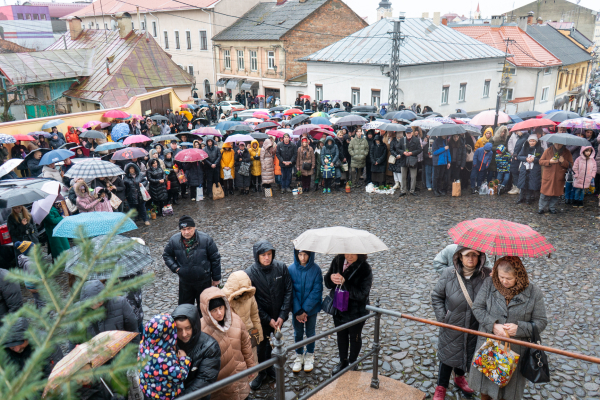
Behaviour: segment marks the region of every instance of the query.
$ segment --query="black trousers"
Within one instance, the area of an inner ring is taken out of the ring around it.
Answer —
[[[271,358],[272,348],[270,342],[270,337],[271,333],[274,333],[274,329],[269,325],[261,324],[263,332],[263,340],[258,344],[257,349],[257,354],[258,362],[260,363],[267,360]],[[267,369],[260,372],[263,376],[267,374],[274,377],[274,371],[273,366]]]
[[[438,165],[434,166],[433,189],[438,191],[442,191],[447,190],[447,184],[448,170],[447,165]]]
[[[220,176],[219,168],[213,168],[209,167],[205,169],[205,174],[206,184],[209,197],[211,194],[212,196],[212,192],[213,184],[219,182]]]
[[[451,375],[452,371],[454,371],[456,376],[464,376],[465,372],[461,369],[451,367],[441,362],[440,363],[437,386],[442,386],[448,388]]]
[[[351,363],[357,360],[359,354],[362,346],[362,330],[364,326],[364,322],[343,330],[337,333],[337,342],[340,361],[348,361]],[[336,327],[345,324],[334,317],[334,324]],[[350,354],[348,358],[348,352],[350,349]]]
[[[182,278],[179,278],[179,294],[178,305],[185,304],[196,304],[196,305],[200,313],[200,295],[206,287],[204,287],[198,283],[194,282],[190,283],[186,282],[182,282]]]

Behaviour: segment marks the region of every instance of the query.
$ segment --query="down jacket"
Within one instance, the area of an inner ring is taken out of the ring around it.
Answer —
[[[575,179],[573,185],[576,188],[584,189],[585,188],[589,188],[591,184],[591,180],[595,177],[597,170],[597,165],[595,159],[595,149],[591,146],[582,146],[580,150],[580,156],[575,161],[573,166],[574,176]],[[586,149],[590,149],[593,151],[588,159],[583,154]]]
[[[288,268],[293,284],[293,307],[292,311],[294,316],[299,315],[305,312],[309,316],[318,314],[321,309],[323,286],[323,280],[321,268],[314,262],[315,252],[307,252],[309,259],[306,265],[302,266],[298,258],[299,251],[294,248],[294,262]]]
[[[360,138],[356,137],[352,138],[348,147],[348,151],[351,157],[351,168],[364,168],[366,165],[366,160],[369,153],[369,144],[366,138],[363,136]]]
[[[381,173],[385,172],[387,160],[387,146],[384,144],[380,135],[376,135],[372,146],[370,151],[371,167],[371,173]],[[379,145],[375,142],[379,140]]]
[[[153,201],[166,201],[168,197],[166,186],[166,182],[167,182],[164,170],[163,170],[158,166],[155,168],[149,168],[146,172],[146,176],[149,182],[149,187],[148,191]],[[163,182],[161,183],[161,179]]]
[[[239,149],[234,150],[235,154],[235,161],[234,163],[235,175],[234,179],[236,188],[240,188],[241,189],[249,187],[251,183],[251,170],[248,176],[245,176],[239,173],[240,168],[242,163],[249,163],[252,169],[251,158],[250,154],[245,147],[240,156]]]
[[[298,150],[296,162],[296,167],[299,172],[300,170],[303,176],[312,176],[315,168],[315,155],[314,150],[309,146],[305,147],[299,146]],[[308,163],[312,166],[310,170],[306,170],[302,167],[304,163]]]
[[[249,277],[244,271],[236,271],[229,276],[222,290],[227,297],[233,311],[241,318],[245,325],[247,330],[254,328],[258,330],[259,336],[258,342],[260,343],[263,339],[263,333],[258,310],[258,306],[255,297],[256,288],[253,287]]]
[[[442,272],[441,276],[431,294],[433,307],[437,321],[452,325],[475,330],[479,330],[479,324],[465,298],[458,279],[462,280],[472,301],[474,301],[480,289],[491,270],[485,266],[486,258],[485,254],[480,254],[479,261],[474,273],[468,280],[463,277],[463,266],[460,260],[460,251],[465,249],[458,246],[453,256],[453,268],[445,268]],[[437,354],[440,361],[449,366],[468,371],[476,348],[477,336],[444,328],[440,328]]]
[[[284,161],[287,162],[291,162],[290,167],[291,167],[296,163],[297,153],[297,148],[295,144],[290,141],[287,145],[283,140],[277,144],[277,148],[276,155],[282,168],[285,167]]]
[[[518,188],[523,190],[523,188],[536,191],[540,191],[541,181],[541,168],[539,164],[539,160],[542,155],[543,150],[539,142],[532,148],[526,140],[517,158],[520,163],[519,172]],[[528,155],[533,155],[534,157],[533,168],[529,170],[526,169],[526,160]]]
[[[109,191],[104,200],[105,201],[100,200],[96,206],[94,211],[111,212],[113,212],[112,205],[111,207],[110,200],[111,195]],[[100,194],[98,193],[102,190],[106,190],[102,187],[96,187],[94,190],[94,196],[100,199]]]
[[[414,162],[414,167],[416,168],[417,157],[422,151],[422,147],[419,139],[416,135],[412,135],[411,139],[406,138],[402,138],[396,142],[398,142],[396,149],[400,151],[397,154],[401,155],[401,158],[396,161],[396,164],[399,164],[400,167],[409,167],[409,160]],[[403,152],[410,152],[413,154],[410,156],[405,156]],[[463,146],[462,146],[464,151],[464,144]],[[391,145],[390,148],[391,151]]]
[[[232,312],[231,307],[224,293],[216,287],[212,287],[203,291],[200,296],[200,306],[202,315],[201,326],[203,332],[211,336],[218,342],[221,352],[220,370],[216,381],[218,381],[243,371],[254,366],[255,362],[253,356],[250,337],[244,323],[239,316]],[[245,400],[251,392],[247,378],[240,380],[211,394],[211,400]],[[223,325],[219,324],[212,316],[208,308],[210,300],[221,297],[225,302],[226,311]]]
[[[225,179],[224,178],[223,168],[227,167],[231,169],[231,173],[233,178],[235,178],[234,163],[235,165],[235,155],[231,143],[224,143],[221,152],[220,167],[220,175],[221,179]]]
[[[390,153],[393,157],[397,157],[403,153],[401,143],[405,139],[402,137],[399,139],[395,137],[391,140],[389,148]],[[400,173],[402,166],[398,157],[395,163],[388,163],[388,170],[393,172]]]
[[[82,180],[78,180],[74,185],[74,191],[77,197],[76,204],[80,213],[84,212],[103,211],[100,206],[101,199],[96,196],[96,192],[92,195],[87,184]]]
[[[127,201],[132,208],[143,201],[142,196],[140,190],[140,182],[143,186],[147,182],[147,178],[141,173],[140,169],[137,164],[133,163],[128,163],[125,167],[125,175],[124,180],[126,197]],[[134,167],[136,173],[135,177],[129,173],[130,167]]]
[[[0,326],[2,328],[4,316],[10,313],[13,313],[20,309],[23,305],[23,301],[20,286],[18,283],[12,282],[6,279],[9,272],[5,269],[0,269]]]
[[[493,148],[492,143],[489,142],[484,145],[484,147],[476,150],[474,154],[473,163],[473,170],[480,171],[484,171],[488,169],[494,156],[492,149]]]
[[[271,184],[275,182],[275,169],[274,152],[273,143],[270,139],[266,139],[263,143],[263,147],[260,153],[261,174],[262,184]]]
[[[191,187],[201,187],[203,183],[204,179],[204,173],[203,166],[201,162],[188,162],[182,163],[184,171],[188,181],[187,184]]]
[[[257,140],[252,140],[248,150],[250,154],[252,162],[251,167],[251,176],[261,176],[261,150],[259,144]]]

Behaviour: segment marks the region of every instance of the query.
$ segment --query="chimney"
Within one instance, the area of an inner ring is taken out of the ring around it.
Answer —
[[[132,31],[132,18],[130,14],[126,12],[121,12],[114,14],[117,21],[117,25],[119,32],[119,37],[123,38],[127,37]]]
[[[423,12],[422,14],[422,18],[424,19],[428,19],[429,17],[429,12]]]
[[[447,26],[448,23],[447,18],[443,17],[441,21],[442,25]]]
[[[538,25],[542,25],[543,23],[543,19],[540,17],[537,18],[537,23]]]
[[[437,26],[439,26],[440,22],[440,12],[434,12],[433,15],[433,24]]]
[[[279,6],[284,4],[287,0],[277,0],[277,1],[276,5]]]
[[[502,24],[502,20],[503,20],[502,16],[498,15],[495,15],[491,17],[491,25],[494,26],[501,26]]]
[[[518,26],[521,30],[526,31],[527,29],[527,25],[528,17],[526,16],[520,16],[518,20]]]
[[[532,25],[534,20],[533,18],[534,14],[533,10],[527,13],[527,25]]]
[[[83,30],[82,24],[82,20],[80,18],[71,16],[67,18],[67,22],[69,29],[71,40],[75,41],[80,34]]]

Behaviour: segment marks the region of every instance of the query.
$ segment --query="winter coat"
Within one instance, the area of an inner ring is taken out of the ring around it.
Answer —
[[[501,126],[497,128],[491,141],[493,146],[494,155],[499,145],[507,146],[509,133],[507,126]],[[490,163],[489,169],[493,171],[497,171],[496,162],[495,157],[493,157]]]
[[[46,165],[42,167],[42,172],[40,176],[40,177],[44,178],[53,179],[57,181],[62,183],[63,180],[60,171],[55,168],[52,168]]]
[[[502,173],[510,172],[510,165],[511,155],[507,149],[504,145],[499,145],[495,151],[496,167],[497,172]]]
[[[541,181],[541,168],[539,161],[543,153],[541,145],[538,141],[533,149],[526,140],[518,156],[518,161],[521,163],[519,169],[519,176],[518,185],[519,189],[527,189],[536,191],[540,191]],[[528,155],[534,155],[533,168],[529,170],[526,169],[526,160]]]
[[[239,150],[235,150],[235,161],[234,165],[235,171],[235,177],[234,179],[236,188],[245,188],[250,186],[251,180],[251,172],[246,176],[239,174],[239,169],[243,163],[251,163],[252,160],[249,151],[246,149],[244,149],[240,156]]]
[[[540,193],[549,196],[560,196],[564,194],[564,189],[567,169],[573,165],[573,162],[571,154],[564,146],[557,152],[555,150],[554,145],[545,150],[539,161],[539,163],[542,168],[542,177]],[[551,164],[549,161],[555,156],[555,152],[565,160],[561,163]]]
[[[296,163],[297,153],[297,148],[295,144],[290,141],[288,144],[285,144],[283,140],[277,144],[276,155],[282,168],[285,167],[284,161],[287,162],[291,162],[290,167],[292,167]]]
[[[595,151],[593,146],[582,146],[580,152],[580,156],[575,161],[573,165],[574,178],[575,178],[573,185],[576,188],[584,189],[589,188],[591,184],[591,180],[595,177],[597,170],[597,166],[595,160]],[[583,154],[586,149],[590,149],[593,151],[588,159]]]
[[[50,138],[48,141],[50,148],[54,150],[59,148],[63,145],[65,144],[65,140],[59,137],[57,137],[57,139]]]
[[[397,139],[399,138],[394,137],[391,141],[389,147],[390,153],[394,158],[400,155],[401,156],[403,152],[403,144],[404,138]],[[395,163],[388,163],[388,170],[393,172],[400,173],[402,166],[398,157]]]
[[[453,244],[447,246],[436,255],[433,261],[433,267],[438,274],[442,274],[445,268],[449,267],[453,265],[453,257],[459,245]]]
[[[154,136],[159,136],[161,133],[161,128],[157,125],[153,124],[149,129],[149,132],[152,138]]]
[[[223,148],[221,151],[221,158],[220,163],[221,171],[220,175],[221,179],[225,179],[224,178],[223,168],[227,167],[231,169],[231,174],[234,179],[235,177],[234,165],[235,163],[235,156],[234,151],[232,148],[231,143],[224,143]]]
[[[399,149],[399,153],[401,158],[396,161],[396,164],[400,163],[400,167],[410,167],[410,168],[416,167],[417,157],[422,151],[420,140],[417,136],[413,135],[411,139],[405,138],[396,141],[400,143],[398,143],[396,149]],[[410,152],[413,154],[410,156],[405,156],[403,152]],[[410,163],[414,163],[412,167],[410,165]]]
[[[212,167],[210,166],[214,164],[215,164],[217,169],[220,165],[221,157],[221,152],[218,146],[212,141],[213,145],[211,146],[207,145],[204,149],[208,156],[204,161],[208,168]]]
[[[36,224],[33,221],[31,217],[27,224],[23,225],[21,221],[17,221],[11,212],[7,220],[7,227],[13,243],[20,241],[30,241],[35,244],[39,244],[38,232]]]
[[[367,261],[362,261],[358,260],[352,264],[343,272],[343,266],[345,259],[343,253],[335,257],[332,261],[328,271],[324,278],[325,285],[330,291],[330,295],[334,297],[336,285],[331,281],[331,275],[335,273],[339,273],[344,277],[345,281],[341,287],[349,293],[348,310],[343,312],[337,310],[334,319],[338,324],[346,323],[359,318],[368,314],[366,307],[369,303],[369,296],[373,280],[373,276],[371,267]]]
[[[263,147],[260,153],[261,176],[262,184],[271,184],[275,182],[275,172],[274,174],[275,167],[275,163],[274,156],[271,152],[273,149],[273,143],[270,139],[266,139],[263,143]],[[271,151],[268,150],[271,149]]]
[[[519,169],[521,162],[518,157],[523,147],[527,142],[527,135],[525,134],[519,136],[515,134],[510,138],[517,137],[513,150],[511,158],[510,166],[510,170],[511,174],[515,175],[519,175]],[[514,182],[516,186],[519,182]],[[509,150],[510,152],[510,147]]]
[[[479,149],[475,151],[473,161],[473,169],[479,171],[483,171],[487,170],[489,166],[494,155],[492,148],[493,148],[492,143],[487,142],[484,147]]]
[[[128,163],[125,167],[125,175],[124,179],[126,198],[131,208],[135,206],[143,201],[140,189],[140,183],[144,186],[147,182],[147,178],[141,174],[139,167],[134,163]],[[136,172],[136,176],[132,176],[129,172],[129,168],[133,166]]]
[[[437,321],[452,325],[474,330],[479,330],[479,324],[474,316],[462,290],[458,279],[462,280],[471,300],[474,301],[480,289],[491,270],[485,267],[486,255],[481,253],[476,269],[472,276],[468,279],[463,276],[463,265],[460,259],[460,251],[465,248],[458,246],[453,257],[453,267],[444,269],[441,276],[431,294],[433,307]],[[440,327],[438,342],[438,357],[442,363],[452,367],[468,371],[476,348],[477,336]]]
[[[175,308],[172,314],[173,319],[177,320],[182,317],[187,318],[192,327],[192,338],[186,343],[178,338],[177,344],[178,348],[182,349],[191,360],[190,372],[184,382],[184,389],[181,394],[181,396],[201,389],[215,382],[219,373],[220,367],[221,351],[218,343],[213,337],[201,331],[201,326],[200,317],[196,306],[189,304],[181,304]],[[200,400],[208,400],[211,396],[206,396]]]
[[[188,181],[187,184],[191,187],[201,187],[203,183],[204,179],[204,173],[203,166],[201,162],[185,162],[187,163],[182,163],[184,171],[185,171],[185,175]]]
[[[31,177],[38,177],[42,172],[43,168],[44,167],[39,165],[40,161],[34,158],[36,157],[32,156],[27,160],[27,167],[31,173]]]
[[[287,266],[282,262],[275,259],[275,249],[269,242],[262,240],[253,245],[254,264],[245,270],[256,290],[255,295],[259,310],[259,316],[263,327],[263,331],[271,329],[269,325],[271,319],[276,320],[281,317],[283,321],[286,321],[292,306],[292,298],[293,288],[291,278]],[[259,254],[272,250],[273,256],[271,265],[266,267],[261,265],[259,261]]]
[[[315,155],[314,150],[309,146],[305,147],[300,146],[298,148],[296,162],[296,167],[299,172],[300,170],[303,176],[312,176],[315,169]],[[311,167],[310,170],[305,170],[303,167],[304,163],[308,163]]]
[[[432,156],[434,166],[445,165],[450,164],[452,161],[450,149],[446,150],[444,146],[449,146],[446,140],[441,137],[436,137],[433,146]]]
[[[348,151],[351,157],[351,168],[364,168],[366,165],[366,160],[369,153],[369,145],[367,139],[363,136],[360,138],[356,137],[352,138],[348,147]]]
[[[327,142],[332,142],[333,140],[334,139],[329,139],[326,141],[326,145],[321,149],[321,164],[323,165],[325,162],[325,157],[329,155],[330,157],[331,155],[332,162],[334,165],[339,162],[341,162],[341,158],[339,156],[339,150],[338,146],[334,142],[333,146],[328,147]]]
[[[149,182],[149,187],[148,191],[153,201],[166,201],[168,197],[166,186],[166,179],[165,172],[159,167],[154,168],[149,168],[146,173],[146,177]],[[161,179],[165,182],[160,183]]]
[[[370,155],[371,161],[371,173],[381,173],[385,172],[386,168],[387,159],[388,151],[387,146],[383,143],[380,135],[377,135],[375,138],[373,146],[372,146]],[[379,139],[379,144],[375,143]]]
[[[314,262],[315,252],[307,252],[309,255],[309,259],[306,265],[302,266],[298,258],[299,251],[294,248],[294,262],[288,268],[293,285],[293,305],[292,312],[294,316],[300,315],[305,313],[309,316],[318,314],[321,309],[323,286],[323,280],[321,268]]]
[[[9,271],[0,267],[0,328],[3,324],[4,316],[10,313],[14,313],[20,309],[23,305],[21,290],[19,283],[9,281],[6,277]]]
[[[218,342],[221,352],[220,370],[217,379],[219,381],[252,367],[256,365],[254,361],[250,337],[244,323],[239,316],[232,312],[231,307],[225,295],[219,288],[212,287],[203,291],[200,296],[200,307],[202,315],[201,326],[203,332],[211,336]],[[211,394],[211,400],[245,400],[250,392],[249,379],[242,379]],[[225,316],[222,325],[213,318],[208,308],[211,299],[222,298],[225,302]]]
[[[466,165],[466,156],[467,156],[465,144],[465,139],[461,138],[456,142],[453,136],[448,142],[450,150],[452,163],[457,165],[459,167],[464,168]]]
[[[109,192],[106,197],[105,197],[103,201],[102,200],[98,202],[94,209],[94,211],[108,212],[113,212],[112,205],[111,207],[110,200],[111,195]],[[102,187],[96,187],[94,190],[94,196],[99,199],[101,199],[101,197],[99,193],[104,188]]]
[[[164,250],[162,256],[166,265],[173,273],[177,273],[182,281],[189,283],[193,283],[202,288],[207,288],[212,286],[212,281],[221,281],[221,258],[216,244],[212,238],[205,233],[196,230],[196,242],[192,249],[187,254],[182,238],[181,233],[177,233],[172,236]]]
[[[517,334],[512,338],[526,341],[532,337],[532,326],[530,322],[534,321],[540,335],[544,331],[548,323],[542,291],[534,284],[530,282],[528,287],[524,291],[512,298],[507,306],[505,297],[495,288],[492,278],[487,278],[480,289],[478,294],[473,303],[473,314],[479,322],[479,331],[492,334],[494,324],[514,323],[518,325]],[[473,390],[487,394],[494,399],[515,400],[522,398],[525,387],[530,385],[517,368],[507,386],[501,388],[486,377],[476,368],[472,368],[468,378],[469,385]],[[527,348],[511,344],[511,350],[523,357]],[[480,348],[486,341],[486,337],[479,337],[475,348]]]
[[[244,271],[236,271],[229,276],[222,290],[226,296],[234,313],[240,317],[244,323],[247,330],[258,329],[258,342],[260,343],[263,339],[263,333],[259,315],[258,306],[255,297],[256,288],[253,287],[250,279]]]
[[[76,204],[80,213],[87,212],[100,211],[99,203],[101,202],[101,199],[97,197],[95,193],[91,194],[88,186],[83,180],[79,180],[73,185],[75,193],[77,197]]]
[[[252,176],[261,176],[261,150],[259,144],[257,140],[253,140],[250,145],[248,149],[252,160],[251,171],[250,171]]]
[[[121,201],[125,201],[125,185],[121,177],[116,177],[112,178],[108,178],[111,179],[111,183],[116,189],[116,190],[112,192],[114,196],[115,194]]]
[[[63,220],[63,218],[55,207],[51,207],[51,208],[48,214],[44,219],[43,222],[49,245],[53,260],[55,259],[63,252],[71,248],[70,247],[68,239],[64,237],[53,237],[53,230],[59,222]]]
[[[487,127],[489,128],[486,128],[481,137],[479,138],[475,144],[475,150],[481,148],[493,138],[493,130],[491,127]],[[486,134],[488,132],[492,133],[491,134],[490,140],[487,139]]]

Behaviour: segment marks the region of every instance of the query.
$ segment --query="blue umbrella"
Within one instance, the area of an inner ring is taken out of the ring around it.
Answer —
[[[110,234],[119,223],[126,219],[124,223],[117,232],[119,234],[137,229],[136,224],[124,214],[119,212],[87,212],[72,216],[66,217],[60,222],[56,226],[53,231],[53,236],[60,237],[65,237],[74,239],[79,237],[77,234],[80,226],[84,226],[84,237],[94,237],[102,235]]]
[[[55,119],[43,124],[41,129],[49,129],[53,127],[57,126],[64,123],[64,121],[60,119]]]
[[[97,152],[111,150],[121,149],[125,147],[122,143],[116,142],[109,142],[100,145],[96,147],[95,151]]]
[[[239,121],[223,121],[221,122],[220,122],[214,127],[218,130],[225,131],[232,127],[232,126],[239,125]]]
[[[111,133],[111,137],[114,142],[118,141],[125,137],[129,136],[130,132],[129,125],[125,123],[118,123],[112,128]]]
[[[37,131],[35,132],[31,132],[27,134],[30,136],[32,136],[37,137],[42,136],[46,138],[51,138],[53,135],[50,133],[42,131]]]
[[[522,118],[517,115],[509,115],[509,116],[514,123],[522,122],[523,120]]]
[[[329,125],[329,126],[333,125],[327,118],[323,117],[313,117],[315,118],[311,118],[311,123],[317,125],[322,124]]]
[[[38,165],[47,165],[62,161],[68,158],[75,156],[74,152],[64,149],[58,149],[47,152],[43,155]]]

